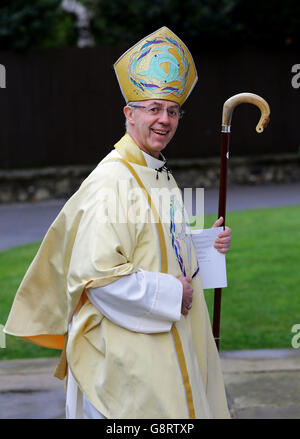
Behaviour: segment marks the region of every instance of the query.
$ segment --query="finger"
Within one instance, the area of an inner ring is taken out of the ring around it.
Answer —
[[[216,240],[230,240],[231,238],[231,234],[226,233],[224,234],[223,232],[219,234],[216,238]]]
[[[193,289],[189,284],[186,290],[186,293],[190,296],[194,295],[193,294]]]
[[[187,315],[188,314],[188,310],[185,305],[184,307],[183,305],[181,313],[184,315]]]
[[[219,246],[215,246],[216,250],[220,252],[221,253],[226,253],[228,252],[230,247],[229,246],[225,246],[217,245]]]
[[[186,307],[191,303],[192,303],[192,296],[186,296],[182,303],[183,306]]]
[[[231,238],[230,237],[226,237],[224,238],[216,238],[216,239],[214,243],[214,244],[218,246],[218,245],[222,246],[225,245],[229,246],[231,242]]]
[[[223,238],[216,238],[215,243],[217,245],[230,245],[231,241],[231,238],[230,237],[227,237]]]
[[[214,246],[216,248],[223,248],[230,247],[230,240],[226,240],[222,241],[221,240],[219,241],[215,241]]]
[[[218,218],[215,222],[212,227],[215,228],[213,227],[217,227],[221,226],[224,220],[223,217],[219,217],[221,218]]]
[[[217,249],[219,253],[223,254],[227,254],[229,252],[229,248],[225,248],[227,249]]]
[[[231,228],[230,228],[226,226],[224,230],[225,231],[223,231],[217,236],[220,237],[224,237],[231,236],[232,231]]]
[[[191,305],[187,305],[184,307],[184,312],[186,316],[191,309]]]

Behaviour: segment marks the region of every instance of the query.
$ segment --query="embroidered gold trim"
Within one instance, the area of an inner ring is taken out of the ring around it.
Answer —
[[[190,383],[187,369],[183,351],[182,344],[176,327],[175,324],[172,327],[172,332],[173,336],[180,367],[184,385],[185,389],[187,402],[189,413],[189,415],[191,419],[195,419],[195,413],[193,401],[192,391]]]

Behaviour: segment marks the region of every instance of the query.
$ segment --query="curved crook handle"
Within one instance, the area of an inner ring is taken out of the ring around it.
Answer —
[[[256,127],[256,131],[259,133],[263,132],[264,128],[268,125],[269,120],[270,110],[268,103],[261,97],[255,94],[251,93],[242,93],[235,95],[230,98],[224,103],[223,107],[222,126],[230,126],[233,112],[236,106],[243,103],[250,103],[256,105],[260,109],[261,113],[261,117]]]

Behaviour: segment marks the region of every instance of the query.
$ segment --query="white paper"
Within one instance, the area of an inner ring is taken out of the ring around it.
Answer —
[[[226,263],[225,254],[220,253],[217,249],[214,248],[214,242],[218,235],[223,231],[223,227],[218,227],[214,228],[197,230],[192,230],[191,233],[192,240],[197,256],[202,281],[203,289],[220,288],[227,287],[227,282]]]

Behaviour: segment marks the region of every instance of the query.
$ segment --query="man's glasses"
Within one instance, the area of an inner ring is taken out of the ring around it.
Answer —
[[[165,110],[162,106],[156,105],[145,106],[133,104],[128,104],[128,106],[135,108],[144,109],[149,116],[160,116],[163,112]],[[183,111],[179,108],[167,108],[166,110],[168,114],[169,117],[173,119],[180,119],[183,115]]]

